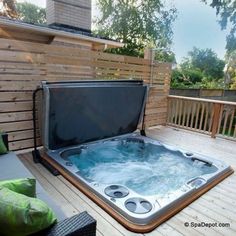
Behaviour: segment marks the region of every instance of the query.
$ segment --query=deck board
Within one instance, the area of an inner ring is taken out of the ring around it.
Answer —
[[[162,236],[201,235],[236,235],[236,176],[235,173],[229,177],[188,206],[180,212],[150,233],[143,234],[146,236]],[[34,164],[32,160],[31,154],[20,154],[20,158],[25,165],[60,206],[67,216],[71,216],[77,213],[85,210],[97,220],[97,236],[117,236],[126,235],[124,236],[143,235],[141,234],[136,234],[127,230],[109,215],[88,198],[64,178],[61,176],[56,177],[50,174],[44,167],[39,164]],[[223,160],[236,169],[236,143],[232,141],[219,138],[213,139],[206,135],[184,130],[180,130],[168,127],[157,127],[148,130],[147,135],[167,144],[175,145],[184,149],[206,155]],[[213,223],[230,223],[230,227],[198,228],[185,227],[184,222],[191,222],[198,223],[202,222]]]

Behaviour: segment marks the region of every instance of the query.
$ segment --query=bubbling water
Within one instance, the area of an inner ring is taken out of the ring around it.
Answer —
[[[156,195],[161,196],[174,191],[178,189],[190,179],[205,174],[214,173],[217,169],[213,166],[208,166],[203,163],[195,162],[183,156],[182,152],[170,150],[160,145],[155,145],[150,143],[134,142],[124,140],[120,141],[109,141],[103,144],[94,144],[83,150],[80,154],[70,156],[69,160],[79,168],[81,177],[89,181],[95,181],[104,184],[121,184],[144,196]]]

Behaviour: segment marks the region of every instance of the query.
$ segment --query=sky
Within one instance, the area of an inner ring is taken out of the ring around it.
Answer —
[[[203,49],[210,48],[217,53],[218,57],[222,59],[224,58],[227,32],[226,30],[222,31],[217,21],[215,10],[201,2],[201,0],[167,0],[165,1],[173,3],[176,7],[178,11],[178,17],[173,25],[173,30],[174,32],[172,49],[176,55],[177,62],[179,63],[187,54],[194,46]],[[46,0],[26,0],[29,2],[33,3],[42,7],[46,7]],[[93,16],[98,13],[95,9],[95,0],[93,0]]]
[[[194,46],[202,49],[209,48],[213,49],[222,60],[224,58],[227,32],[226,30],[222,31],[217,21],[219,20],[216,16],[215,9],[211,8],[212,7],[206,5],[199,0],[173,0],[174,3],[178,11],[178,17],[174,24],[173,29],[174,33],[173,40],[173,44],[172,48],[176,55],[177,61],[180,62],[182,58],[186,56],[188,51],[190,51]]]

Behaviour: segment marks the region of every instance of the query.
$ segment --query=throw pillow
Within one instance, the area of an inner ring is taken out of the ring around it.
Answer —
[[[12,191],[4,187],[0,187],[0,235],[7,236],[24,236],[32,234],[38,232],[47,228],[56,222],[56,217],[52,210],[42,201],[36,198],[31,198],[21,194]]]
[[[8,152],[6,147],[3,141],[3,139],[1,133],[0,134],[0,155],[5,154]]]
[[[0,181],[0,187],[5,187],[17,193],[23,194],[29,197],[36,197],[36,180],[33,178],[26,178],[22,179],[18,179],[10,180]]]

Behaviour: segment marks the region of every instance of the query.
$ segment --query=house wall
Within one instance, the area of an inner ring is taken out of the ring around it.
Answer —
[[[19,150],[33,147],[32,97],[32,93],[42,80],[53,81],[67,80],[90,79],[142,79],[145,83],[150,84],[150,78],[152,73],[152,81],[145,113],[145,126],[148,127],[161,124],[166,124],[167,114],[167,96],[169,93],[169,85],[171,68],[169,64],[154,62],[152,70],[150,60],[139,58],[105,53],[88,50],[82,48],[63,45],[58,45],[39,42],[31,42],[27,39],[8,39],[1,37],[0,42],[0,131],[4,131],[9,134],[10,146],[10,150]],[[38,146],[41,143],[38,130],[37,132],[38,140]]]
[[[47,0],[46,14],[47,18],[47,23],[50,24],[54,24],[54,23],[67,25],[80,28],[82,29],[91,30],[91,0]]]

